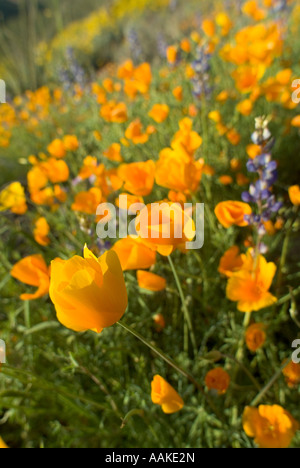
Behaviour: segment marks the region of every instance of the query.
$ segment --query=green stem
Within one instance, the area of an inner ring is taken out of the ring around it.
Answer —
[[[278,379],[281,376],[282,372],[287,366],[291,361],[291,359],[290,359],[284,363],[281,367],[274,375],[272,378],[266,385],[258,394],[254,399],[251,404],[250,406],[257,406],[258,403],[262,400],[265,395],[270,389],[273,385]]]
[[[239,342],[237,351],[236,355],[236,359],[239,361],[243,359],[244,355],[245,333],[244,335],[244,332]],[[251,312],[247,313],[246,312],[243,323],[243,327],[244,331],[245,331],[247,327],[248,327],[251,319]]]
[[[288,253],[289,247],[289,243],[294,223],[297,219],[298,215],[298,209],[296,209],[295,212],[295,216],[289,221],[285,238],[283,243],[279,269],[277,282],[276,287],[276,294],[278,298],[280,295],[283,277],[284,270]]]
[[[243,324],[243,333],[238,343],[237,351],[234,359],[236,364],[233,370],[232,377],[232,381],[235,382],[239,371],[239,369],[243,364],[242,362],[244,358],[245,333],[245,331],[248,326],[250,322],[251,316],[251,312],[245,314]],[[230,393],[227,400],[227,404],[230,404],[232,399],[232,395]]]
[[[199,382],[197,382],[195,378],[190,374],[179,366],[169,357],[162,351],[151,343],[131,327],[123,322],[117,322],[117,324],[143,343],[144,344],[159,357],[163,360],[171,367],[183,376],[189,380],[206,399],[208,404],[212,410],[220,420],[224,420],[223,417],[215,406],[214,403],[206,393],[204,389]]]
[[[192,324],[189,312],[187,307],[186,302],[181,285],[177,272],[172,259],[171,260],[171,256],[168,256],[169,263],[173,273],[179,294],[181,299],[183,312],[184,312],[184,315],[189,331],[192,344],[194,353],[194,356],[197,356],[198,352],[195,335],[194,333]]]
[[[237,364],[239,366],[252,382],[258,391],[261,391],[261,388],[258,382],[248,369],[242,362],[238,361],[235,357],[225,354],[221,354],[223,358],[231,360]]]

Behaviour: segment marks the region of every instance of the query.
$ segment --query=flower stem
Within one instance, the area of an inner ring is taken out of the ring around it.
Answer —
[[[217,408],[215,407],[214,402],[210,399],[209,395],[206,394],[204,389],[200,383],[196,381],[196,379],[190,374],[179,366],[169,357],[162,351],[158,348],[152,344],[135,330],[131,327],[123,322],[117,322],[118,325],[130,333],[144,344],[159,357],[163,360],[170,366],[183,376],[189,380],[206,399],[208,404],[212,410],[220,420],[224,420],[223,416],[219,412]]]
[[[270,381],[267,384],[258,394],[254,399],[251,404],[250,406],[257,406],[257,405],[262,399],[269,390],[278,379],[281,376],[282,372],[287,365],[291,362],[291,359],[290,359],[286,361],[274,375]]]
[[[183,312],[184,312],[184,316],[189,330],[191,340],[194,354],[194,356],[197,356],[198,352],[195,335],[193,329],[191,320],[189,312],[187,307],[186,302],[181,285],[177,272],[172,259],[171,260],[171,256],[168,256],[169,263],[173,273],[179,294],[181,299]]]
[[[285,266],[289,248],[289,243],[294,224],[297,219],[298,215],[298,209],[295,210],[295,215],[289,222],[287,226],[286,236],[285,237],[282,248],[282,252],[280,262],[278,275],[276,287],[276,293],[277,297],[279,297],[281,292],[282,283]]]
[[[228,359],[231,360],[237,364],[241,369],[248,377],[254,385],[257,390],[260,391],[261,389],[261,388],[258,382],[248,369],[242,362],[238,361],[235,357],[225,354],[221,353],[223,354],[221,354],[224,359]]]

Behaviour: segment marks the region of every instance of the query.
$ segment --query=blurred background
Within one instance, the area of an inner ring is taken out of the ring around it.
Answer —
[[[151,62],[165,56],[166,47],[179,37],[179,32],[187,32],[200,27],[202,17],[211,6],[212,2],[202,0],[200,9],[199,1],[193,0],[186,1],[180,0],[84,0],[0,0],[0,77],[6,81],[9,95],[19,94],[28,89],[32,90],[46,83],[58,85],[65,80],[75,62],[87,76],[91,76],[111,63],[118,63],[128,57],[138,61],[145,60]],[[233,8],[238,8],[238,2],[234,2]]]

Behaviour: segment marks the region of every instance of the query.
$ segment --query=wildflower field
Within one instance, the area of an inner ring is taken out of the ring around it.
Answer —
[[[298,0],[196,1],[172,0],[130,0],[99,1],[75,2],[71,13],[69,0],[49,2],[20,3],[17,16],[6,18],[0,48],[0,258],[0,448],[300,448],[300,303],[299,272],[300,260],[300,4]],[[17,36],[22,24],[31,47]]]

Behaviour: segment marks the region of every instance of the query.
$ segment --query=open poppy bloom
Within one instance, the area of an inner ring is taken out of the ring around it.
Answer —
[[[146,245],[153,249],[157,250],[161,255],[166,256],[170,255],[176,248],[183,248],[185,243],[193,240],[195,236],[196,232],[195,224],[192,218],[184,211],[179,203],[166,202],[162,201],[156,203],[150,204],[141,210],[136,219],[136,230],[139,236]]]
[[[142,124],[140,120],[141,119],[137,119],[131,123],[127,129],[125,133],[125,137],[129,140],[130,140],[135,144],[143,144],[147,142],[150,136],[146,133],[142,133]]]
[[[122,123],[126,121],[127,121],[128,117],[127,112],[127,107],[125,103],[121,102],[109,101],[110,102],[106,103],[101,107],[100,114],[105,120],[109,122]]]
[[[179,121],[179,131],[175,134],[173,139],[171,143],[172,148],[176,150],[178,147],[180,144],[188,154],[193,157],[196,151],[202,144],[203,140],[201,136],[196,132],[192,130],[193,124],[193,120],[187,117]]]
[[[66,135],[63,140],[64,145],[66,150],[69,151],[74,151],[78,149],[79,147],[79,142],[76,136],[74,135]]]
[[[190,157],[183,147],[179,144],[175,149],[167,148],[163,149],[160,153],[159,161],[156,164],[155,180],[158,185],[174,190],[183,192],[188,191],[194,192],[198,188],[202,175],[202,165],[197,161]]]
[[[97,208],[99,204],[103,201],[102,193],[101,189],[96,187],[92,187],[89,191],[81,192],[76,195],[75,200],[71,207],[73,211],[76,211],[88,214],[96,214]]]
[[[243,426],[244,430],[248,436],[254,438],[255,443],[261,448],[289,448],[296,431],[299,429],[299,424],[291,415],[291,414],[279,405],[260,405],[258,408],[250,407],[245,408],[243,416]]]
[[[277,298],[272,295],[269,291],[276,272],[276,266],[273,262],[268,263],[262,255],[259,256],[256,262],[252,255],[251,248],[245,257],[244,265],[241,269],[233,274],[228,281],[226,293],[228,299],[238,303],[237,307],[239,311],[247,313],[248,312],[257,311],[270,306],[277,302]]]
[[[150,291],[156,292],[164,290],[166,287],[166,280],[162,277],[153,273],[146,271],[142,270],[138,270],[140,271],[137,271],[137,275],[138,283],[140,288],[149,290]]]
[[[154,179],[155,165],[154,161],[150,160],[144,162],[140,162],[128,164],[122,164],[118,169],[118,175],[124,182],[124,189],[134,195],[139,196],[144,196],[149,195],[152,191],[154,183]]]
[[[55,139],[48,145],[47,149],[50,155],[56,158],[64,158],[66,155],[66,150],[67,152],[65,145],[63,141],[59,139]]]
[[[42,170],[49,181],[55,184],[55,183],[59,183],[67,181],[69,177],[70,172],[69,171],[68,165],[66,164],[64,160],[58,160],[54,158],[49,158],[48,160],[42,163],[34,168],[38,167]]]
[[[113,143],[107,150],[103,151],[103,156],[112,161],[122,162],[123,160],[123,158],[121,154],[121,145],[118,143]]]
[[[34,237],[37,243],[43,246],[46,246],[50,244],[50,240],[48,237],[48,233],[49,235],[50,228],[47,222],[46,218],[42,217],[35,222]]]
[[[0,193],[0,211],[10,210],[12,213],[21,215],[27,211],[27,207],[25,193],[23,186],[18,182],[13,182],[3,190]]]
[[[160,405],[164,413],[171,414],[179,411],[183,408],[184,404],[183,400],[174,388],[164,379],[160,375],[155,375],[151,384],[151,398],[153,403]]]
[[[163,123],[161,122],[165,121],[168,116],[170,111],[169,107],[165,104],[155,104],[152,108],[148,115],[156,122],[159,123]]]
[[[51,270],[50,297],[55,306],[58,320],[66,327],[78,332],[89,330],[99,333],[105,328],[111,326],[121,319],[127,307],[127,292],[120,262],[116,253],[112,251],[108,251],[98,259],[85,245],[84,252],[84,258],[76,256],[66,261],[59,259],[52,261]]]
[[[21,294],[20,299],[25,301],[37,299],[49,293],[49,284],[50,280],[49,269],[42,256],[38,254],[36,255],[28,256],[21,260],[16,264],[14,266],[11,271],[11,276],[25,284],[39,288],[34,294]]]
[[[225,201],[218,204],[215,209],[215,213],[219,221],[223,227],[228,228],[234,225],[242,227],[249,225],[245,218],[246,215],[250,215],[252,212],[252,208],[247,204],[242,202],[236,201]]]

